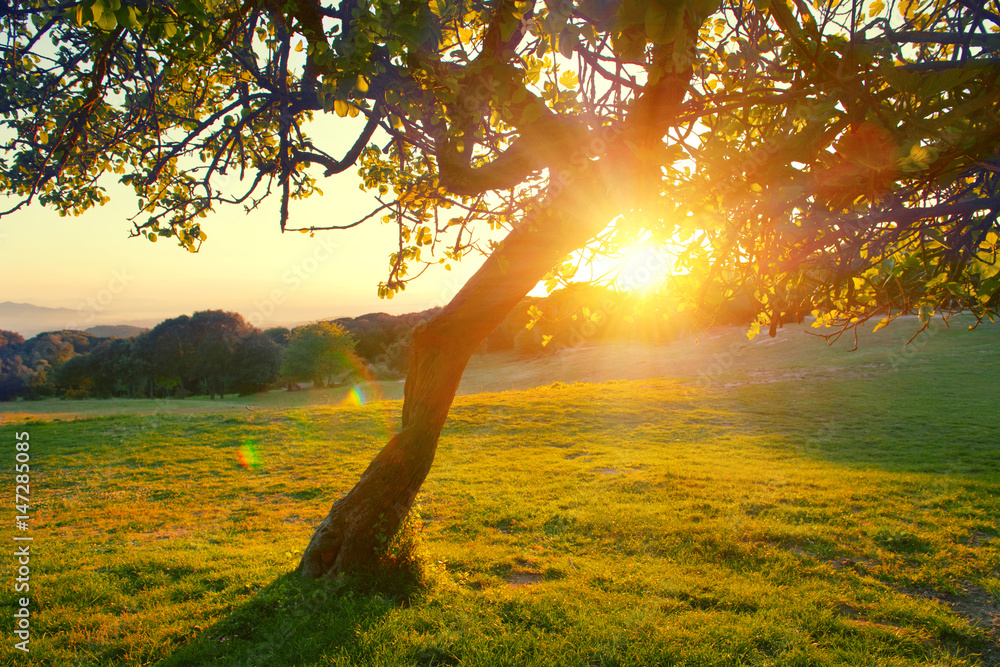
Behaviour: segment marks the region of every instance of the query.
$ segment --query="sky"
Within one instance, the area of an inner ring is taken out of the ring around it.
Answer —
[[[376,285],[388,275],[388,257],[397,244],[395,226],[382,224],[377,217],[354,229],[305,234],[280,232],[276,198],[248,216],[238,207],[219,208],[201,227],[209,237],[197,254],[188,253],[168,238],[154,244],[143,238],[128,238],[136,202],[131,191],[112,182],[108,187],[112,201],[81,216],[60,218],[55,212],[36,206],[0,218],[0,300],[78,311],[78,324],[102,324],[140,320],[157,320],[206,309],[235,310],[261,328],[382,311],[394,314],[420,311],[447,303],[483,260],[473,255],[445,270],[435,266],[391,300],[378,299]],[[325,195],[291,203],[291,226],[347,224],[367,214],[377,205],[372,196],[361,191],[356,169],[319,182]]]

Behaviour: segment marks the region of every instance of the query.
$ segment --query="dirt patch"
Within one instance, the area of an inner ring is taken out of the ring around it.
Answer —
[[[529,571],[514,571],[503,577],[508,587],[515,588],[536,584],[542,581],[544,577],[541,573]]]
[[[949,607],[954,613],[985,632],[991,641],[983,650],[981,656],[983,665],[994,667],[1000,665],[1000,606],[988,591],[976,585],[967,585],[965,588],[966,596],[957,596],[928,589],[901,588],[901,592],[910,596],[936,600]]]

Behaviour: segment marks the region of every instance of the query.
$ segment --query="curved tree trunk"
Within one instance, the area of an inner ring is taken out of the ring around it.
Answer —
[[[603,229],[609,221],[605,206],[580,206],[565,193],[508,235],[501,249],[495,252],[441,313],[415,331],[409,371],[405,385],[401,428],[366,469],[356,486],[335,504],[320,525],[303,554],[299,572],[305,577],[318,577],[371,566],[381,537],[394,534],[407,514],[431,466],[440,433],[468,361],[485,338],[552,267]]]
[[[552,174],[548,196],[509,235],[440,314],[415,331],[410,366],[405,385],[401,429],[377,455],[354,488],[334,504],[308,544],[298,569],[302,576],[315,578],[373,566],[381,539],[394,534],[408,512],[432,464],[438,439],[468,360],[481,343],[527,293],[562,259],[583,246],[606,226],[617,213],[616,203],[635,200],[630,183],[649,176],[641,148],[660,141],[685,94],[687,77],[665,77],[635,104],[628,125],[601,138],[607,151],[598,161],[566,155],[566,168]]]

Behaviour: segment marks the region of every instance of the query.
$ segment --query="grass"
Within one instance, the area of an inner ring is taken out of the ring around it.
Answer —
[[[575,665],[1000,665],[1000,490],[998,389],[1000,329],[988,326],[966,334],[959,325],[902,347],[913,328],[896,327],[865,338],[858,353],[824,346],[791,327],[777,338],[748,342],[738,330],[721,330],[688,347],[609,346],[571,350],[514,365],[495,355],[474,362],[465,390],[543,386],[499,393],[476,393],[458,397],[418,506],[422,519],[420,584],[395,581],[302,582],[290,573],[314,527],[334,499],[351,486],[398,419],[398,401],[355,406],[256,407],[149,415],[125,414],[54,422],[50,416],[24,424],[32,443],[32,652],[16,656],[9,635],[0,646],[0,664],[65,665]],[[249,469],[238,466],[238,449],[252,442],[262,465]],[[15,593],[6,586],[0,598],[10,615]],[[661,375],[671,367],[671,379],[610,379]],[[11,444],[14,428],[4,425],[0,433]],[[550,384],[553,377],[589,382]]]

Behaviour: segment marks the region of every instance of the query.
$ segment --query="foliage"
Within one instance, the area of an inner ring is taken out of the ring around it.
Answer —
[[[36,398],[60,395],[70,398],[104,398],[204,394],[212,398],[229,392],[252,393],[266,388],[277,379],[281,361],[281,348],[263,333],[247,324],[239,314],[222,311],[202,311],[166,320],[152,330],[127,338],[99,338],[84,332],[69,330],[43,333],[25,342],[19,334],[0,332],[0,400],[10,400],[17,397]]]
[[[353,337],[340,325],[329,321],[324,321],[298,327],[291,331],[281,366],[281,375],[287,382],[309,381],[320,387],[331,384],[337,378],[356,369],[353,353],[356,343]]]
[[[183,395],[203,391],[212,398],[217,394],[221,396],[230,390],[247,391],[254,387],[263,387],[276,379],[280,353],[278,346],[269,340],[263,341],[261,332],[245,322],[242,316],[237,313],[218,310],[209,310],[165,320],[139,339],[143,357],[149,360],[155,384]]]
[[[27,2],[5,10],[1,26],[5,67],[0,78],[5,155],[0,165],[0,191],[74,215],[108,199],[101,178],[114,173],[139,199],[133,233],[151,239],[172,238],[192,252],[207,238],[202,225],[217,205],[234,204],[253,211],[273,191],[280,197],[281,226],[289,229],[289,206],[298,198],[321,193],[316,179],[358,167],[362,183],[379,198],[375,216],[398,227],[400,241],[379,294],[389,298],[432,264],[449,264],[476,250],[503,256],[504,248],[482,234],[540,221],[567,190],[589,201],[586,210],[613,223],[590,247],[600,254],[650,239],[677,247],[677,271],[691,276],[684,300],[711,310],[735,292],[747,294],[760,322],[775,328],[792,301],[812,304],[823,323],[851,326],[871,317],[968,309],[980,316],[996,312],[1000,282],[997,254],[998,40],[1000,17],[981,0],[916,0],[860,2],[658,0],[654,2],[388,2],[326,4],[318,0],[271,3],[89,1],[55,5]],[[342,158],[320,143],[329,119],[358,133]],[[574,254],[548,276],[550,286],[573,278],[590,253]],[[357,224],[333,221],[301,228],[308,232]]]
[[[78,354],[85,354],[93,349],[99,339],[91,334],[78,331],[65,330],[41,333],[26,341],[17,333],[0,331],[0,400],[10,400],[18,396],[35,398],[55,395],[57,388],[57,378],[63,366]]]
[[[290,333],[289,329],[282,327],[273,327],[263,331],[263,333],[276,343],[283,347],[287,345],[288,337]]]
[[[264,390],[276,381],[279,376],[283,352],[281,346],[265,333],[253,332],[240,340],[234,352],[232,367],[231,388],[244,396]]]
[[[353,318],[342,318],[335,321],[357,340],[356,353],[374,369],[382,369],[386,376],[397,377],[408,370],[412,345],[412,335],[414,328],[429,320],[440,311],[439,307],[423,311],[395,316],[384,313],[372,313]]]

